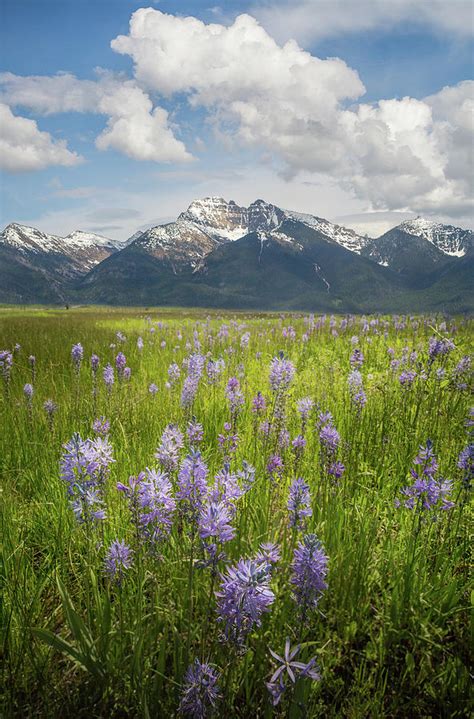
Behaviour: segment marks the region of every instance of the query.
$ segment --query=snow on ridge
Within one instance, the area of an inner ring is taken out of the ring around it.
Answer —
[[[466,243],[472,242],[474,234],[471,230],[466,230],[450,225],[446,225],[442,223],[429,220],[421,217],[418,217],[412,220],[408,220],[400,224],[397,228],[403,231],[414,236],[419,237],[428,241],[435,246],[445,254],[458,258],[463,257],[466,253]]]

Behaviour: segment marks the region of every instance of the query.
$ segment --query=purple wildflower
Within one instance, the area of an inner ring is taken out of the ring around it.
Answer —
[[[357,370],[353,370],[348,376],[348,385],[352,403],[357,409],[359,413],[365,405],[367,400],[363,385],[362,374]]]
[[[262,614],[269,611],[275,599],[275,595],[270,588],[270,575],[267,563],[253,559],[240,559],[237,564],[229,568],[221,577],[220,589],[216,592],[219,616],[217,620],[224,624],[224,638],[241,646],[255,625],[260,627]]]
[[[198,521],[200,538],[204,540],[209,539],[216,544],[222,544],[227,542],[234,538],[235,534],[235,530],[231,525],[231,515],[227,504],[223,502],[217,502],[211,501],[205,503],[201,508]]]
[[[215,384],[218,380],[220,376],[225,368],[225,363],[223,359],[219,359],[215,360],[210,359],[206,365],[206,373],[210,384]]]
[[[322,594],[327,587],[326,580],[328,559],[323,550],[321,543],[315,534],[307,534],[294,550],[294,559],[291,566],[292,570],[291,582],[294,587],[294,599],[301,608],[304,619],[308,610],[316,607]]]
[[[95,419],[92,425],[92,430],[93,428],[94,433],[102,437],[106,437],[110,430],[110,423],[105,417],[101,416],[101,417]]]
[[[168,367],[168,371],[167,371],[170,383],[173,385],[179,380],[181,373],[181,371],[177,363],[173,363]]]
[[[185,408],[189,408],[193,403],[195,399],[202,374],[204,366],[205,359],[200,353],[195,353],[188,358],[186,363],[188,375],[185,380],[183,385],[181,397],[181,405]]]
[[[117,371],[117,372],[119,379],[123,379],[123,375],[127,362],[126,357],[123,352],[119,352],[116,357],[115,360],[115,364]]]
[[[57,410],[57,405],[52,399],[48,399],[43,403],[43,408],[46,413],[48,420],[49,427],[52,429],[55,414]]]
[[[447,338],[438,338],[432,337],[429,341],[429,346],[428,351],[430,364],[439,356],[444,356],[450,353],[455,347],[453,341]]]
[[[273,358],[270,371],[270,384],[272,391],[276,393],[285,392],[289,387],[295,375],[295,368],[292,362],[282,356]]]
[[[112,454],[112,448],[107,439],[98,438],[94,440],[89,439],[83,440],[79,434],[74,434],[71,440],[64,445],[64,452],[60,461],[61,478],[67,483],[67,490],[75,516],[82,523],[87,523],[93,520],[101,520],[105,518],[102,493],[105,481],[110,471],[110,466],[114,461]]]
[[[223,454],[224,459],[230,459],[231,455],[236,452],[239,439],[238,434],[234,433],[232,429],[232,425],[227,422],[224,425],[224,432],[218,435],[218,443],[221,450]]]
[[[71,352],[71,356],[74,367],[77,373],[79,372],[82,361],[84,354],[82,343],[78,343],[72,346]]]
[[[107,552],[104,563],[105,572],[109,577],[110,579],[120,585],[124,577],[126,572],[132,566],[132,550],[126,545],[124,541],[113,540]]]
[[[260,544],[259,550],[256,555],[256,561],[261,561],[266,563],[268,571],[272,571],[272,565],[277,563],[281,558],[281,554],[279,544],[270,542]]]
[[[323,426],[320,432],[319,437],[323,448],[327,453],[332,454],[336,452],[340,442],[340,436],[338,432],[334,426],[328,424]]]
[[[416,378],[417,374],[415,371],[405,370],[400,375],[398,379],[400,384],[403,388],[410,388]]]
[[[259,391],[252,401],[252,412],[258,415],[266,411],[266,403],[265,398],[260,391]]]
[[[304,529],[306,518],[312,515],[310,491],[309,486],[302,478],[296,478],[292,484],[289,491],[289,497],[287,506],[290,516],[290,526],[297,529]]]
[[[459,469],[463,470],[463,485],[466,490],[470,489],[472,484],[472,480],[474,476],[474,444],[470,444],[464,449],[463,449],[459,455],[457,465]]]
[[[229,402],[232,421],[234,422],[237,415],[241,408],[244,403],[244,398],[240,390],[240,381],[235,377],[231,377],[228,382],[225,393]]]
[[[137,348],[140,353],[143,350],[144,344],[143,338],[140,335],[137,339]]]
[[[409,509],[426,510],[436,509],[447,510],[451,509],[454,505],[449,496],[452,489],[452,481],[441,478],[437,479],[438,463],[434,454],[432,442],[428,440],[425,447],[421,446],[418,454],[414,461],[415,469],[411,469],[410,473],[414,480],[413,484],[404,488],[400,491],[405,497],[404,506]],[[398,507],[400,503],[396,501]]]
[[[114,368],[109,364],[107,364],[103,371],[103,379],[108,391],[111,391],[113,385],[115,380],[114,373]]]
[[[298,645],[292,648],[288,637],[285,644],[284,656],[279,655],[271,649],[269,649],[271,655],[278,664],[277,668],[266,685],[272,697],[273,706],[278,705],[286,688],[286,680],[290,680],[294,685],[299,677],[305,677],[317,681],[321,680],[315,657],[306,663],[300,662],[295,660],[302,647]]]
[[[194,419],[188,422],[188,426],[186,431],[190,444],[193,445],[202,442],[203,438],[203,426]]]
[[[218,685],[219,675],[209,663],[202,663],[196,658],[193,663],[187,670],[179,708],[178,710],[180,714],[191,717],[194,719],[205,719],[212,714],[221,695],[221,693]]]
[[[327,468],[328,474],[333,476],[336,480],[337,479],[341,478],[345,470],[345,467],[343,463],[339,461],[335,461],[330,463]]]
[[[266,469],[269,475],[272,480],[281,479],[282,473],[283,475],[284,466],[282,458],[278,454],[274,454],[270,456]]]
[[[151,383],[149,386],[148,390],[151,395],[154,396],[158,393],[159,390],[157,385],[155,383]]]
[[[23,390],[24,395],[26,399],[29,404],[32,402],[34,391],[33,385],[29,383],[28,383],[24,385]]]
[[[364,356],[362,352],[359,348],[355,347],[350,358],[350,364],[353,369],[355,369],[360,368],[363,364],[364,360]]]
[[[139,474],[138,493],[138,502],[141,512],[139,520],[144,534],[149,541],[153,543],[160,541],[170,533],[173,521],[173,517],[176,507],[176,502],[172,494],[172,486],[167,474],[147,468],[145,472]]]
[[[312,398],[306,397],[299,400],[297,404],[297,408],[301,418],[304,427],[314,406],[314,402]]]
[[[183,461],[179,470],[178,477],[178,490],[176,496],[181,502],[184,513],[190,513],[193,520],[197,515],[201,509],[207,494],[207,481],[208,469],[199,451],[192,451]]]
[[[8,385],[10,379],[12,364],[13,366],[13,354],[8,350],[0,350],[0,374],[2,375],[4,382]]]
[[[90,362],[92,371],[94,376],[95,376],[98,370],[100,364],[100,360],[98,356],[96,354],[92,354],[91,357]]]
[[[179,461],[179,451],[184,445],[184,441],[183,436],[177,425],[170,424],[166,428],[163,433],[161,438],[161,442],[155,454],[155,457],[166,471],[170,472],[177,469]]]

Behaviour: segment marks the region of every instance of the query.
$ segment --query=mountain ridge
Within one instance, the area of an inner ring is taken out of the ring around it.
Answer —
[[[368,311],[393,303],[394,308],[413,303],[436,304],[439,295],[445,307],[450,305],[449,291],[454,295],[453,304],[467,311],[473,304],[469,268],[474,245],[472,231],[419,218],[404,222],[375,239],[361,236],[354,231],[314,215],[286,210],[258,198],[247,207],[214,195],[195,200],[173,221],[139,231],[122,244],[93,233],[76,231],[63,238],[13,223],[0,234],[0,276],[7,280],[0,292],[0,301],[33,301],[34,293],[29,286],[22,292],[22,266],[30,284],[37,269],[39,293],[44,299],[44,278],[50,282],[53,301],[63,302],[65,297],[80,301],[119,304],[186,304],[207,303],[211,306],[229,306],[232,301],[247,307],[250,301],[267,309],[290,307],[341,309]],[[225,262],[232,264],[233,274],[227,272]],[[345,275],[339,272],[339,266],[345,268]],[[456,286],[458,270],[461,284]]]

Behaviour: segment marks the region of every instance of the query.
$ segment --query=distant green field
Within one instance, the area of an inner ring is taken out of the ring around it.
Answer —
[[[470,491],[473,469],[472,363],[472,320],[435,317],[341,317],[175,309],[0,307],[0,460],[2,523],[2,680],[5,717],[315,717],[465,717],[469,715],[469,613],[472,586],[469,563]],[[287,637],[296,656],[282,664]]]

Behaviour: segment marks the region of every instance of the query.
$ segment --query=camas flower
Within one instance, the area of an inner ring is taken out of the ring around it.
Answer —
[[[240,410],[244,402],[244,398],[240,389],[240,382],[235,376],[229,379],[226,389],[226,395],[229,402],[230,408],[231,417],[234,418]]]
[[[189,514],[193,520],[201,510],[202,506],[207,494],[207,479],[208,469],[199,451],[192,451],[182,462],[178,475],[178,490],[176,494],[181,503],[184,513]]]
[[[252,403],[252,412],[257,415],[263,413],[266,409],[266,402],[264,397],[261,392],[257,392],[257,395],[253,398]]]
[[[399,382],[402,387],[406,388],[410,388],[417,376],[417,372],[409,370],[404,370],[399,376]]]
[[[224,624],[224,638],[239,645],[243,644],[247,636],[254,626],[260,626],[262,614],[269,611],[275,599],[275,595],[270,588],[270,581],[271,577],[267,563],[256,559],[240,559],[237,564],[229,568],[221,577],[220,588],[216,593],[218,608],[218,621]]]
[[[179,713],[186,716],[192,717],[192,719],[205,719],[211,716],[221,695],[218,684],[219,676],[218,672],[208,663],[202,663],[196,658],[193,664],[189,667],[186,673],[179,709]]]
[[[198,444],[203,441],[203,429],[202,425],[193,418],[188,424],[186,432],[189,441],[191,445]]]
[[[109,391],[111,390],[115,380],[114,373],[114,368],[109,364],[107,364],[103,371],[103,379],[106,386]]]
[[[285,392],[289,387],[294,377],[296,371],[293,363],[282,356],[273,358],[270,371],[270,385],[273,392]]]
[[[172,494],[172,486],[167,474],[152,469],[146,468],[145,472],[139,474],[138,495],[138,504],[140,508],[140,525],[147,540],[153,543],[160,541],[170,533],[173,521],[173,517],[176,507],[176,501]]]
[[[81,343],[78,343],[72,346],[71,352],[71,356],[74,367],[77,371],[79,371],[82,361],[84,353],[83,347]]]
[[[334,426],[328,424],[323,426],[320,432],[319,437],[323,448],[326,452],[331,454],[335,453],[339,445],[340,441],[340,436],[338,432]]]
[[[352,353],[351,357],[350,358],[350,364],[352,368],[360,368],[363,364],[364,360],[364,356],[362,352],[359,348],[355,348]]]
[[[404,506],[409,509],[426,510],[438,509],[445,510],[451,509],[454,505],[449,496],[452,489],[452,481],[435,477],[438,470],[438,463],[433,451],[432,440],[428,440],[425,447],[421,446],[418,454],[414,461],[416,469],[411,469],[410,473],[414,480],[413,484],[403,488],[400,492],[405,496]],[[396,500],[395,505],[399,506],[400,502]]]
[[[99,435],[101,437],[106,437],[110,430],[110,422],[104,417],[102,416],[97,418],[93,421],[92,428],[95,434]]]
[[[474,444],[469,444],[466,448],[462,450],[459,456],[457,465],[459,469],[463,470],[463,485],[466,490],[470,489],[472,484],[472,480],[474,476]]]
[[[287,507],[290,515],[290,526],[297,529],[302,529],[305,524],[306,518],[312,515],[310,491],[309,486],[302,478],[295,479],[290,488]]]
[[[45,411],[48,418],[48,421],[51,427],[53,420],[55,412],[56,414],[57,408],[57,404],[51,399],[49,399],[44,402],[43,407],[44,411]]]
[[[24,385],[23,392],[25,397],[29,404],[30,403],[31,403],[33,397],[34,391],[33,385],[29,383],[28,383]]]
[[[429,345],[428,349],[429,359],[430,364],[439,356],[444,356],[450,353],[455,347],[453,341],[447,338],[440,338],[432,337],[429,341]]]
[[[269,649],[271,655],[278,665],[266,686],[272,697],[273,706],[278,705],[286,688],[286,683],[289,679],[291,683],[295,684],[298,678],[303,677],[309,678],[315,681],[321,680],[316,661],[314,657],[307,663],[296,661],[296,657],[302,648],[298,645],[292,648],[288,637],[285,644],[284,656],[279,655],[271,649]]]
[[[124,541],[113,540],[107,552],[104,563],[105,572],[111,580],[119,584],[121,584],[126,572],[132,566],[132,550],[126,545]]]
[[[112,454],[112,448],[107,439],[103,439],[99,437],[94,440],[89,439],[83,440],[80,435],[75,433],[69,442],[64,445],[64,451],[60,463],[61,478],[67,485],[67,490],[74,513],[79,522],[87,523],[93,520],[101,520],[105,518],[105,512],[103,508],[103,487],[110,470],[110,466],[114,461]]]
[[[312,410],[314,406],[314,400],[310,397],[306,397],[299,400],[297,404],[297,408],[303,423],[306,423]]]
[[[11,373],[11,369],[13,364],[13,353],[8,350],[0,350],[0,373],[7,384],[9,382]]]
[[[315,534],[306,534],[294,550],[294,558],[291,566],[292,570],[291,582],[294,588],[294,599],[301,608],[303,617],[306,615],[307,611],[316,607],[322,594],[327,587],[326,580],[328,559],[323,550],[321,543]]]
[[[281,554],[279,544],[270,542],[260,544],[259,550],[256,555],[256,561],[265,563],[269,572],[271,572],[273,568],[272,565],[277,563],[281,558]]]
[[[172,385],[176,383],[180,377],[181,373],[181,371],[177,363],[172,363],[168,368],[168,372],[167,370],[169,380],[171,384]]]
[[[283,460],[279,455],[275,454],[270,457],[266,468],[270,478],[274,481],[281,478],[284,468]]]
[[[211,501],[205,503],[201,508],[198,521],[200,539],[207,540],[211,540],[211,548],[214,548],[215,544],[223,544],[233,539],[235,535],[235,529],[230,525],[231,517],[228,505],[224,502],[217,502]]]
[[[184,441],[183,436],[177,425],[171,424],[167,426],[162,435],[160,444],[155,454],[155,457],[164,469],[168,472],[174,471],[178,467],[179,459],[179,451],[184,445]]]

